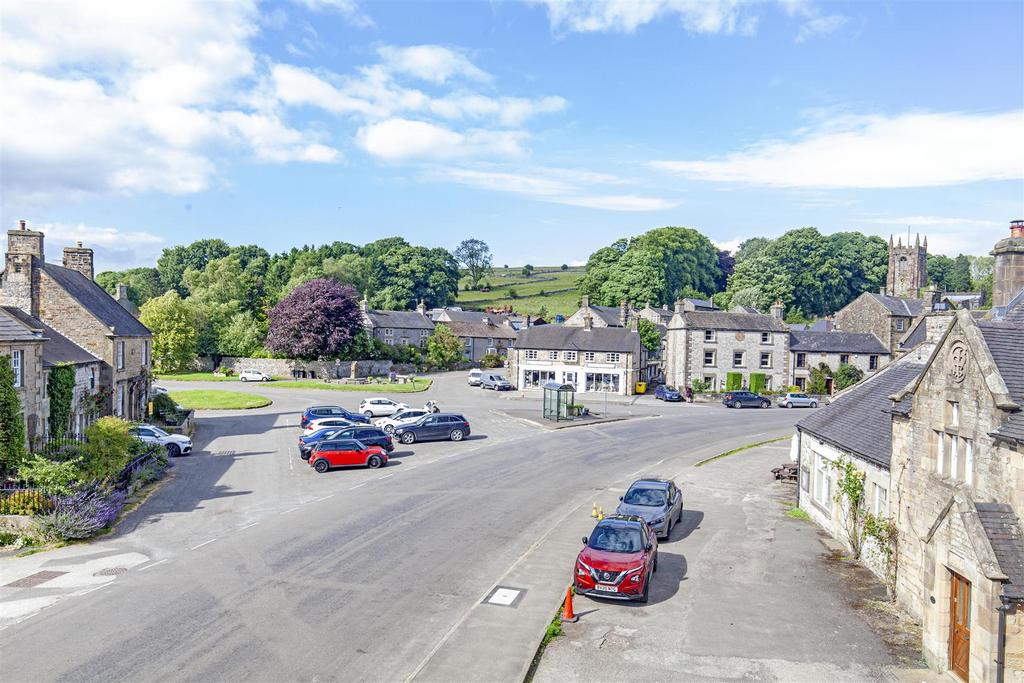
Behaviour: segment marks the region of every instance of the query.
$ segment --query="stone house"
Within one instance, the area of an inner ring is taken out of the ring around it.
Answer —
[[[899,344],[901,340],[912,328],[916,320],[925,314],[928,310],[924,300],[894,297],[883,293],[864,293],[835,314],[835,329],[846,332],[869,333],[878,338],[889,350],[892,355],[896,355],[900,352]]]
[[[49,412],[45,392],[45,379],[42,352],[45,339],[40,332],[28,329],[4,309],[0,309],[0,362],[10,362],[14,375],[14,386],[21,404],[28,444],[45,435]]]
[[[1020,520],[1024,505],[1024,326],[1014,322],[977,321],[968,310],[958,311],[916,381],[890,396],[893,400],[892,513],[899,532],[898,603],[923,624],[923,653],[929,665],[966,681],[1022,680],[1024,671],[1024,541]]]
[[[787,386],[790,378],[789,361],[789,331],[783,321],[783,307],[778,301],[772,308],[772,315],[712,311],[685,311],[679,304],[667,329],[665,361],[665,382],[678,387],[689,387],[695,379],[708,383],[711,391],[725,390],[728,373],[741,373],[743,386],[749,387],[751,374],[760,373],[765,376],[766,389],[776,389]]]
[[[638,316],[639,312],[632,308],[624,299],[618,307],[614,307],[591,305],[589,295],[582,295],[580,308],[565,320],[564,325],[571,327],[583,327],[586,318],[590,317],[590,324],[594,327],[626,327],[632,319]]]
[[[487,317],[491,322],[497,325],[502,325],[513,320],[512,315],[502,312],[480,311],[446,308],[439,308],[429,311],[429,315],[435,324],[439,322],[447,323],[456,322],[464,322],[471,323],[480,322],[483,317]]]
[[[371,338],[379,340],[388,345],[394,346],[398,345],[415,346],[425,349],[435,326],[422,301],[415,311],[391,311],[370,309],[365,297],[360,303],[364,326]]]
[[[448,326],[452,332],[463,341],[465,357],[471,362],[478,363],[488,354],[495,354],[501,356],[507,356],[508,348],[513,345],[516,339],[516,332],[508,321],[503,324],[496,324],[485,314],[480,314],[475,322],[454,321],[450,322],[438,322]]]
[[[646,365],[646,354],[636,329],[593,325],[589,316],[584,316],[582,326],[546,325],[520,330],[514,346],[508,350],[509,379],[519,389],[539,387],[550,380],[571,385],[579,392],[596,392],[632,395]]]
[[[655,307],[649,302],[643,309],[636,311],[636,315],[640,317],[648,320],[657,325],[667,327],[676,310],[663,307]],[[683,298],[676,301],[676,308],[680,308],[684,311],[711,311],[720,310],[709,300],[698,299],[692,298]]]
[[[865,377],[872,375],[886,365],[891,357],[889,350],[872,334],[834,331],[828,332],[802,331],[794,330],[790,332],[791,375],[788,383],[805,391],[811,370],[825,363],[835,372],[841,364],[849,364],[861,370]],[[833,393],[830,386],[826,393]]]
[[[93,250],[80,245],[64,248],[63,266],[45,262],[43,233],[27,229],[25,222],[20,220],[19,228],[8,231],[8,251],[5,258],[5,269],[0,280],[0,305],[16,307],[47,325],[102,361],[97,388],[103,404],[102,414],[112,414],[132,420],[140,420],[146,417],[151,379],[151,332],[94,281]]]

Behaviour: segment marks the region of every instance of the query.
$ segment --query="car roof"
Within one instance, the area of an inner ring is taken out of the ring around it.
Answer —
[[[664,478],[658,477],[644,477],[633,482],[629,488],[631,489],[635,487],[642,488],[655,488],[660,489],[669,487],[670,481]]]
[[[341,406],[333,405],[314,405],[316,406],[311,406],[306,409],[307,413],[309,411],[320,409],[338,409],[345,410]]]
[[[640,526],[644,521],[642,517],[635,515],[612,514],[614,515],[608,515],[598,522],[595,528],[603,526],[631,526],[633,525]]]

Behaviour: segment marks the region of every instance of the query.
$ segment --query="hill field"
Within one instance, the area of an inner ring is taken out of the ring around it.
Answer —
[[[529,278],[522,275],[521,268],[495,268],[492,274],[482,279],[481,286],[490,285],[490,291],[464,291],[470,280],[466,276],[460,281],[457,305],[465,308],[482,309],[489,306],[498,307],[509,305],[517,312],[537,315],[543,307],[549,316],[557,314],[570,315],[578,309],[579,294],[576,288],[577,282],[584,274],[584,267],[574,267],[564,271],[557,266],[537,268]]]

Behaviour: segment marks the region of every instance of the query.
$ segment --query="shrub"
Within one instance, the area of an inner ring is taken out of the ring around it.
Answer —
[[[742,373],[736,372],[729,372],[726,376],[726,391],[733,391],[741,389],[742,385]]]
[[[127,492],[129,497],[133,496],[140,490],[149,484],[159,480],[163,477],[166,471],[168,463],[166,457],[157,457],[155,458],[133,472],[129,480]]]
[[[707,393],[710,389],[711,383],[703,380],[698,379],[694,379],[691,383],[691,387],[694,393]]]
[[[83,447],[85,456],[82,466],[83,479],[92,479],[105,480],[120,473],[130,459],[131,449],[137,440],[128,433],[129,423],[118,417],[108,416],[99,419],[86,429],[87,442]]]
[[[0,474],[16,471],[25,455],[25,427],[20,399],[14,385],[14,375],[9,356],[0,356]]]
[[[75,384],[75,371],[73,365],[61,364],[51,369],[48,380],[47,388],[50,408],[49,423],[50,433],[55,436],[62,436],[67,433],[70,423],[71,407]]]
[[[73,459],[61,461],[55,461],[38,454],[34,454],[30,458],[23,462],[18,471],[19,477],[32,483],[46,493],[52,495],[70,495],[74,489],[74,485],[81,477],[81,459]]]
[[[513,288],[509,288],[508,292],[507,296],[511,299],[517,299],[518,295],[517,291]]]
[[[0,515],[32,515],[50,510],[54,507],[53,500],[41,491],[37,490],[19,490],[0,497]]]
[[[229,367],[222,366],[216,370],[215,370],[214,374],[229,377],[235,374],[233,369]]]
[[[64,541],[89,538],[101,530],[113,524],[122,510],[127,496],[124,491],[112,490],[93,484],[73,495],[60,498],[51,512],[35,516],[35,527],[40,536],[51,541]]]
[[[751,373],[750,378],[750,391],[757,393],[761,393],[765,391],[765,375],[762,373]]]
[[[481,367],[486,368],[496,368],[503,367],[505,360],[505,358],[497,354],[489,354],[484,355],[481,360]]]
[[[835,374],[835,387],[837,391],[844,389],[857,383],[862,379],[864,374],[862,370],[852,365],[844,363],[840,365]]]

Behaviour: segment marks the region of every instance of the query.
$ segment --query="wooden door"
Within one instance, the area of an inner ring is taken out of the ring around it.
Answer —
[[[971,584],[963,577],[951,572],[950,634],[949,653],[949,668],[964,681],[969,681],[970,628],[971,624]]]

